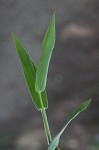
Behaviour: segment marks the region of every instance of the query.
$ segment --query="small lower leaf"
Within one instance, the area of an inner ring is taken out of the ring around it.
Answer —
[[[90,103],[91,100],[87,100],[89,101],[86,101],[77,109],[72,113],[67,121],[67,122],[63,128],[62,129],[53,140],[50,145],[49,144],[48,150],[55,150],[56,147],[58,147],[59,141],[61,136],[68,125],[78,114],[86,109]]]

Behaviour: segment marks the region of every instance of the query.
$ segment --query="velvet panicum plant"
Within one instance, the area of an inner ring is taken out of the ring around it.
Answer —
[[[59,145],[60,138],[63,133],[67,127],[70,122],[81,112],[87,108],[90,102],[90,100],[85,101],[83,104],[72,113],[59,133],[53,138],[51,136],[50,130],[46,113],[46,109],[48,108],[48,101],[46,91],[46,85],[48,70],[50,60],[54,46],[55,42],[55,13],[54,13],[51,20],[44,38],[42,44],[42,50],[40,58],[36,67],[34,63],[35,62],[33,62],[25,48],[23,46],[13,32],[14,45],[15,43],[16,50],[18,54],[20,61],[24,74],[27,85],[33,102],[37,110],[41,112],[44,124],[45,131],[47,139],[48,146],[48,150],[60,150]]]

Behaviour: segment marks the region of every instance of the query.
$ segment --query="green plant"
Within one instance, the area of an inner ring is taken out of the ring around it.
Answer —
[[[90,100],[85,101],[78,109],[71,114],[65,125],[62,129],[52,141],[50,130],[46,113],[46,109],[48,108],[48,103],[46,91],[46,84],[48,69],[51,56],[54,47],[55,39],[55,12],[51,20],[47,31],[44,38],[42,45],[42,51],[37,67],[34,64],[28,53],[22,45],[14,34],[13,33],[13,37],[16,49],[22,66],[26,82],[34,104],[38,111],[39,110],[40,110],[42,115],[43,120],[46,134],[48,145],[48,150],[53,150],[55,149],[60,150],[59,146],[58,148],[60,138],[62,134],[70,122],[81,112],[86,109],[90,102]]]

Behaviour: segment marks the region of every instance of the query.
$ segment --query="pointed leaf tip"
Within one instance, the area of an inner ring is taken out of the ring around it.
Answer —
[[[47,75],[48,73],[49,64],[52,52],[54,47],[55,41],[55,13],[54,13],[50,22],[50,25],[49,23],[48,29],[45,35],[42,45],[42,51],[38,65],[37,69],[36,78],[35,88],[38,93],[39,93],[45,90],[46,86]]]

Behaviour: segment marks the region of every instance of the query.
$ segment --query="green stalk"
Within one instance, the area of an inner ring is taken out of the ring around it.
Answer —
[[[41,110],[43,121],[46,134],[48,145],[50,144],[52,140],[50,131],[47,117],[45,108],[44,108],[42,100],[41,93],[39,93],[39,95],[41,106],[42,109]]]
[[[42,110],[41,108],[41,112],[43,120],[45,130],[47,139],[48,145],[50,144],[52,140],[49,126],[47,117],[45,108],[44,108],[42,100],[41,93],[39,93],[39,96]],[[55,150],[61,150],[58,146]]]

